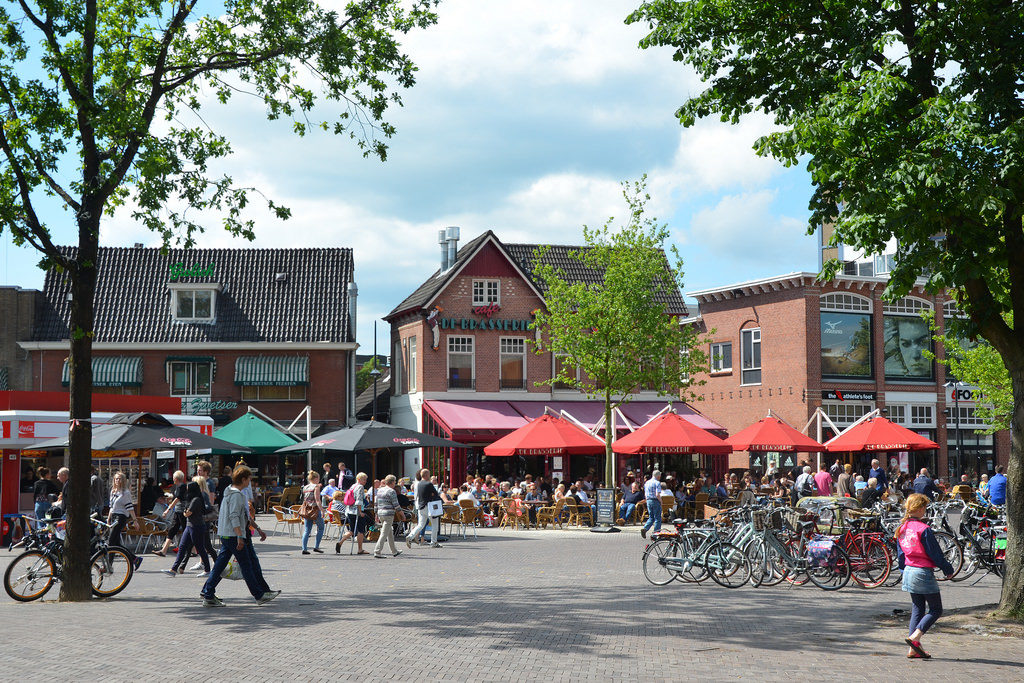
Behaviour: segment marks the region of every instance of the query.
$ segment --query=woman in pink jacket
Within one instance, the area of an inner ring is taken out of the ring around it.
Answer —
[[[922,494],[912,494],[906,499],[904,516],[896,533],[899,567],[903,570],[902,590],[910,593],[913,604],[909,627],[910,632],[906,642],[909,646],[908,658],[931,658],[921,645],[920,639],[943,613],[939,587],[934,575],[935,568],[940,568],[948,580],[955,571],[945,558],[931,529],[924,519],[930,499]]]

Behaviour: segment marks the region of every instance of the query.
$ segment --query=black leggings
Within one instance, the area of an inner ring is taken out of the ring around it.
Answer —
[[[122,532],[127,522],[128,518],[126,515],[117,513],[112,515],[113,521],[110,530],[108,540],[108,545],[117,546],[123,546],[122,539]]]

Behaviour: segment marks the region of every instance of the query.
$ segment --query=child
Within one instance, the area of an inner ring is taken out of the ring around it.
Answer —
[[[934,575],[934,568],[940,568],[948,580],[954,573],[953,568],[945,558],[930,527],[924,520],[930,500],[925,495],[916,493],[909,496],[905,504],[905,514],[896,533],[898,544],[898,563],[903,572],[902,590],[910,593],[913,603],[909,628],[910,632],[906,642],[910,648],[907,657],[929,659],[930,655],[921,647],[920,639],[943,613],[939,587]]]

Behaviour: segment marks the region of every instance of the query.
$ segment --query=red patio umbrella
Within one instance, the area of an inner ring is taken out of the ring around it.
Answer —
[[[554,415],[545,414],[521,427],[484,448],[485,455],[490,456],[599,454],[604,452],[605,446],[604,442],[568,420]]]
[[[831,452],[898,451],[937,449],[938,444],[922,436],[883,417],[874,417],[849,428],[826,443],[827,450]]]
[[[629,454],[674,454],[701,453],[711,455],[729,454],[733,449],[726,441],[693,424],[675,412],[667,412],[652,419],[635,431],[615,441],[612,448],[616,453]]]
[[[805,452],[819,452],[825,450],[825,446],[798,431],[778,418],[770,415],[725,440],[735,451],[786,452],[800,451]]]

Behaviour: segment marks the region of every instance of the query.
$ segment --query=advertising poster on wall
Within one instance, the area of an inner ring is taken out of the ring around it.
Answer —
[[[932,362],[924,355],[924,351],[931,351],[931,333],[926,320],[918,317],[886,316],[884,320],[884,364],[886,377],[916,379],[932,379]]]
[[[821,312],[821,370],[823,376],[834,377],[871,377],[871,327],[869,315],[860,314]]]

